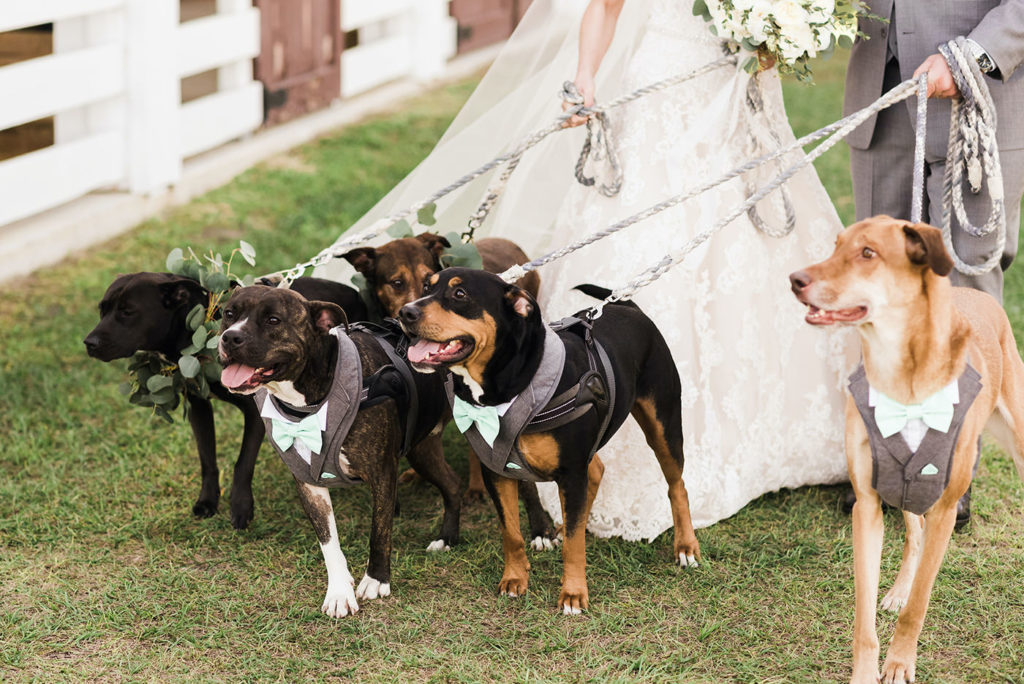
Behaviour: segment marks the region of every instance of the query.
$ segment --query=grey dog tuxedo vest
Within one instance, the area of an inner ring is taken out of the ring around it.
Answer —
[[[332,385],[326,398],[318,404],[306,407],[294,407],[283,403],[264,388],[257,390],[254,397],[262,413],[266,402],[272,402],[282,419],[295,423],[300,422],[301,418],[293,418],[289,413],[302,413],[303,417],[316,415],[326,402],[327,406],[326,430],[322,432],[322,445],[319,453],[311,452],[309,464],[300,454],[294,443],[286,450],[281,449],[273,437],[274,418],[262,417],[271,444],[297,479],[305,483],[319,486],[332,487],[360,482],[346,475],[339,462],[341,448],[357,415],[364,393],[361,363],[356,345],[342,328],[338,327],[330,331],[338,339],[338,349]]]
[[[964,419],[982,386],[978,372],[968,363],[958,381],[959,401],[954,407],[953,419],[947,432],[941,432],[929,427],[916,452],[912,452],[900,432],[883,437],[874,417],[874,407],[869,405],[869,385],[862,363],[849,378],[849,389],[867,430],[873,462],[872,485],[884,502],[891,506],[919,515],[923,514],[938,500],[948,483],[953,456]]]

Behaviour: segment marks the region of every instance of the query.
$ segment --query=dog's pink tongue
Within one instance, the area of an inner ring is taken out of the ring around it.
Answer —
[[[407,355],[410,362],[416,363],[425,361],[429,358],[431,354],[437,354],[443,347],[442,343],[422,339],[408,349]]]
[[[247,383],[256,371],[253,367],[237,363],[229,365],[222,370],[221,378],[221,382],[225,387],[232,388],[236,388]]]

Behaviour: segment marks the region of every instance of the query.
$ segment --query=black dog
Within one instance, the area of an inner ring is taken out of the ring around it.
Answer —
[[[390,561],[399,458],[404,454],[419,474],[442,492],[445,511],[440,533],[427,551],[444,551],[458,542],[460,505],[459,480],[443,458],[441,432],[449,414],[441,377],[413,373],[396,348],[405,341],[400,331],[361,327],[343,333],[344,314],[338,306],[324,301],[309,301],[292,291],[256,285],[236,290],[224,308],[219,352],[225,367],[220,380],[234,392],[254,394],[276,449],[295,475],[301,502],[319,538],[328,572],[328,587],[322,610],[331,617],[342,617],[358,610],[357,598],[368,600],[390,595]],[[356,589],[340,546],[328,486],[361,482],[370,485],[373,503],[370,557],[366,573]]]
[[[667,480],[675,530],[674,557],[682,566],[695,566],[700,555],[682,477],[683,463],[680,380],[668,346],[652,321],[633,304],[609,304],[592,324],[581,318],[563,320],[558,332],[544,326],[535,300],[524,290],[484,271],[451,267],[433,276],[423,298],[401,308],[400,319],[407,332],[420,339],[407,352],[416,369],[428,372],[443,368],[452,369],[454,413],[485,467],[485,483],[495,503],[502,526],[505,569],[498,588],[502,594],[521,595],[527,590],[529,564],[525,553],[516,504],[516,479],[551,480],[557,482],[564,509],[563,581],[557,606],[566,614],[577,614],[589,606],[585,569],[585,525],[604,470],[596,453],[631,413],[642,428]],[[590,285],[579,288],[591,296],[606,297],[610,292]],[[501,407],[500,429],[494,426],[494,413],[487,407]]]
[[[83,339],[88,355],[105,362],[131,356],[138,351],[162,352],[170,359],[178,359],[180,350],[190,345],[192,332],[186,325],[186,316],[196,304],[208,305],[209,294],[196,280],[167,273],[143,272],[116,277],[99,303],[101,322]],[[254,402],[250,398],[234,395],[215,381],[209,383],[212,396],[237,406],[245,416],[242,444],[234,471],[230,505],[232,526],[238,529],[246,529],[253,516],[252,477],[264,429]],[[213,411],[209,399],[188,393],[189,419],[199,454],[202,482],[199,496],[192,513],[200,517],[210,517],[217,512],[220,490]],[[298,278],[293,285],[296,290],[311,297],[336,303],[356,320],[365,317],[365,306],[355,289],[331,281],[313,278]]]

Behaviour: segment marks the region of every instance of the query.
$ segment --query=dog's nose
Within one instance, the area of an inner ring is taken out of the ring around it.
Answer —
[[[399,317],[402,322],[406,324],[411,324],[417,322],[421,317],[421,310],[413,304],[405,304],[399,311]]]
[[[229,330],[222,333],[221,338],[223,345],[231,347],[238,347],[244,342],[244,336],[240,331],[234,330]]]
[[[789,277],[791,284],[792,292],[799,294],[804,289],[812,283],[812,277],[805,271],[798,271],[791,274]]]
[[[86,348],[88,356],[94,356],[99,346],[99,339],[95,336],[91,335],[82,340]]]

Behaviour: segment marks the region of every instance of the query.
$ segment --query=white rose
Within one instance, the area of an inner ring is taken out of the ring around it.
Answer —
[[[791,64],[804,55],[805,50],[789,40],[782,40],[779,44],[779,50],[784,61]]]
[[[754,0],[733,0],[733,6],[734,10],[740,13],[750,9],[756,1]]]
[[[818,32],[815,43],[816,51],[826,51],[831,44],[832,33],[823,27]]]
[[[782,0],[774,4],[772,12],[773,17],[779,25],[785,31],[788,27],[802,24],[806,26],[808,19],[807,12],[799,3],[794,0]]]
[[[806,52],[809,57],[815,57],[817,52],[816,47],[816,39],[813,30],[807,23],[788,26],[784,29],[784,36],[794,47],[802,53]]]
[[[771,22],[771,4],[766,0],[756,0],[751,8],[746,21],[746,25],[753,41],[759,44],[765,42],[772,27]]]

